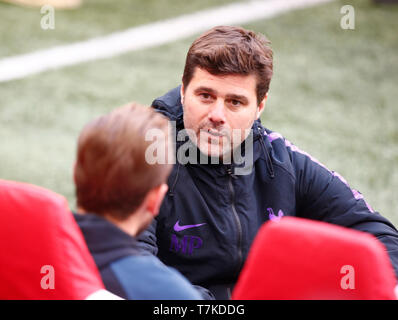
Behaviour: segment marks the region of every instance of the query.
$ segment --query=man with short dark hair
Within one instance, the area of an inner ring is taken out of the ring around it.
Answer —
[[[142,247],[155,254],[166,264],[177,268],[194,284],[208,289],[219,299],[228,299],[244,263],[253,240],[260,226],[268,220],[277,220],[285,216],[295,216],[328,222],[373,234],[386,246],[395,270],[398,274],[398,232],[388,220],[372,210],[358,191],[351,189],[347,183],[338,173],[331,171],[277,133],[263,127],[259,119],[265,105],[273,70],[272,51],[265,37],[242,28],[222,26],[209,30],[194,41],[188,52],[181,87],[176,88],[153,102],[153,108],[166,116],[175,123],[177,135],[177,161],[168,180],[169,191],[162,204],[159,215],[140,238]]]
[[[155,257],[141,250],[138,246],[135,237],[148,226],[158,213],[159,207],[168,188],[166,182],[171,169],[170,164],[151,161],[147,153],[148,147],[152,144],[146,135],[154,133],[158,141],[158,151],[166,157],[173,157],[167,120],[161,115],[148,107],[130,104],[94,120],[85,127],[79,137],[76,163],[74,173],[78,211],[75,218],[82,231],[90,251],[94,258],[106,288],[110,291],[126,299],[167,299],[201,299],[200,295],[183,276],[176,271],[167,267]]]

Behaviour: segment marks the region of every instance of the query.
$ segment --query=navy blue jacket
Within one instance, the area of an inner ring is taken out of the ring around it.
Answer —
[[[99,270],[104,284],[107,290],[125,299],[144,300],[193,300],[202,299],[200,293],[177,271],[164,265],[158,258],[140,249],[135,238],[129,235],[112,223],[100,217],[93,214],[75,214],[74,216],[83,234],[90,252],[94,259]]]
[[[292,144],[279,134],[264,128],[258,120],[253,124],[253,156],[254,164],[250,175],[234,175],[235,166],[219,164],[182,164],[177,162],[168,180],[169,190],[162,204],[159,215],[153,223],[140,237],[142,247],[155,254],[166,264],[175,267],[194,284],[207,288],[219,299],[229,298],[234,285],[244,263],[253,240],[260,226],[270,219],[278,219],[282,216],[294,216],[322,221],[371,233],[377,237],[387,249],[396,273],[398,275],[398,232],[392,224],[369,206],[359,192],[350,188],[346,181],[337,173],[329,170],[315,159]],[[176,123],[177,132],[183,128],[182,109],[178,87],[153,102],[153,107]],[[177,151],[184,143],[177,142]]]

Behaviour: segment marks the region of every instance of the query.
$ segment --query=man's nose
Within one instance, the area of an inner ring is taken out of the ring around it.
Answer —
[[[210,111],[208,116],[209,118],[209,120],[218,125],[221,125],[225,123],[226,119],[225,120],[224,105],[222,99],[217,99],[217,100],[213,105]]]

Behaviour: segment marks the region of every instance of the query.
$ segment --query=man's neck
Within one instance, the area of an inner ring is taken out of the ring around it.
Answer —
[[[107,213],[104,213],[104,214],[100,216],[118,227],[126,233],[133,237],[136,237],[140,230],[139,225],[140,225],[138,220],[137,222],[138,213],[137,215],[134,213],[129,216],[126,220],[121,220],[114,218],[111,214]],[[87,214],[88,212],[81,208],[77,208],[77,213],[82,214]]]
[[[134,216],[134,214],[125,220],[119,220],[108,214],[105,214],[104,217],[105,219],[119,227],[122,230],[128,234],[133,237],[136,237],[139,231],[139,227],[138,229],[139,224],[136,220]]]

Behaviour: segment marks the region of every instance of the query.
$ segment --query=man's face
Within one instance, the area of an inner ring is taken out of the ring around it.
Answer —
[[[191,80],[186,88],[181,87],[181,94],[184,113],[184,126],[188,131],[190,138],[204,154],[214,157],[223,157],[237,147],[245,140],[249,133],[254,121],[259,117],[264,107],[265,99],[258,105],[256,94],[256,79],[254,75],[213,75],[206,71],[197,67]]]

